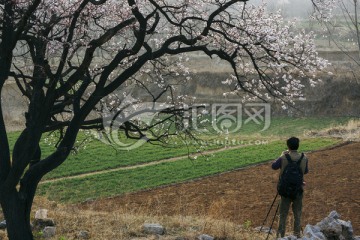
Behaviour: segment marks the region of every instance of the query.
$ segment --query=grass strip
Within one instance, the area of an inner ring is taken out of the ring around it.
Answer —
[[[67,202],[79,202],[89,199],[119,195],[125,193],[147,189],[170,184],[178,183],[223,172],[228,171],[277,158],[282,151],[285,150],[284,141],[275,141],[267,144],[249,146],[238,149],[234,149],[222,152],[210,158],[202,157],[192,161],[187,159],[180,160],[173,162],[168,162],[150,166],[127,170],[121,170],[113,172],[94,175],[76,179],[65,179],[57,182],[41,184],[38,190],[40,195],[45,195],[52,200]],[[340,140],[332,139],[306,139],[301,142],[301,148],[299,150],[304,152],[321,148],[335,144]]]
[[[130,151],[116,150],[111,146],[95,140],[89,142],[84,145],[85,149],[80,149],[77,154],[73,154],[59,167],[44,177],[44,179],[52,179],[105,170],[151,162],[174,157],[185,156],[190,152],[190,154],[197,152],[200,146],[191,142],[186,147],[179,138],[172,141],[177,141],[178,145],[171,145],[167,147],[149,144],[145,144]],[[266,137],[265,138],[273,137],[277,138],[282,137],[289,137],[294,135],[298,136],[309,130],[316,130],[326,128],[332,126],[346,123],[350,118],[342,117],[344,118],[325,117],[320,119],[316,117],[299,118],[277,117],[272,119],[270,128],[264,131],[260,131],[263,126],[250,122],[243,126],[238,133],[228,136],[230,140],[234,140],[239,145],[247,144],[253,139]],[[203,137],[206,146],[202,151],[221,148],[227,143],[223,140],[226,136],[211,135]],[[43,146],[43,155],[46,156],[51,152],[51,146]],[[84,139],[84,134],[79,134],[78,143]]]

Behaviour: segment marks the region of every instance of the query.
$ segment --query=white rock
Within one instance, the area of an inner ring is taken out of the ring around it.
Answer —
[[[47,215],[48,211],[47,209],[40,209],[36,211],[35,215],[35,219],[47,219]]]
[[[329,218],[340,219],[340,214],[338,214],[334,209],[333,212],[332,210],[328,216]]]
[[[339,221],[334,218],[330,217],[326,217],[320,222],[315,226],[317,226],[319,227],[321,232],[328,238],[339,236],[342,232],[342,226]]]
[[[159,224],[144,224],[143,228],[146,233],[162,235],[165,233],[165,228]]]
[[[344,221],[339,219],[338,221],[341,225],[342,227],[342,231],[341,235],[346,239],[352,239],[353,237],[353,229],[352,225],[350,221]]]
[[[320,231],[320,227],[318,226],[313,226],[308,224],[305,228],[303,233],[305,238],[315,240],[326,240],[326,238],[324,234]]]
[[[4,220],[0,222],[0,229],[4,230],[5,228],[6,230],[7,225],[6,224],[6,220]]]
[[[254,230],[260,232],[261,229],[261,232],[267,233],[270,231],[271,235],[272,234],[274,234],[277,232],[273,229],[271,229],[271,232],[270,229],[271,228],[266,226],[260,227],[261,226],[254,228]]]
[[[211,236],[206,234],[201,234],[203,235],[198,236],[198,240],[214,240],[214,237]]]

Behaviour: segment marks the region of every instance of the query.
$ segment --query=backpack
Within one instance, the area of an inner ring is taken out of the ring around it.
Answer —
[[[303,172],[300,166],[302,160],[304,156],[303,152],[299,160],[295,162],[291,160],[291,158],[289,154],[285,154],[288,163],[280,177],[279,182],[277,188],[279,195],[285,197],[292,199],[295,199],[298,195],[299,194],[303,192],[303,187],[302,189],[303,181]]]

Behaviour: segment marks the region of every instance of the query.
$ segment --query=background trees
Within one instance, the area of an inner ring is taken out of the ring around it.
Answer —
[[[104,129],[103,120],[95,113],[104,108],[112,108],[121,115],[121,104],[132,104],[136,101],[160,102],[166,106],[156,110],[167,115],[151,125],[142,125],[129,119],[118,126],[129,138],[145,138],[150,142],[180,132],[182,110],[181,103],[187,98],[177,93],[177,85],[190,80],[189,72],[184,63],[186,59],[185,53],[200,52],[210,57],[217,57],[228,63],[233,69],[232,75],[225,81],[239,97],[251,100],[257,99],[268,100],[274,97],[291,104],[293,100],[302,97],[303,79],[309,77],[312,85],[316,84],[316,72],[323,69],[328,63],[317,55],[311,34],[302,33],[296,34],[290,31],[292,22],[285,22],[278,14],[267,14],[263,7],[254,7],[241,0],[218,1],[198,0],[169,1],[139,0],[118,1],[112,0],[40,0],[26,1],[1,0],[0,5],[0,90],[7,81],[16,81],[18,87],[29,102],[28,110],[24,115],[26,124],[14,147],[11,157],[2,111],[0,111],[0,201],[7,222],[10,239],[32,239],[30,224],[30,212],[37,185],[43,176],[63,163],[71,152],[79,130],[85,128]],[[42,158],[39,144],[42,134],[51,131],[60,131],[56,151],[49,156]],[[141,93],[138,97],[132,96],[131,101],[126,102],[129,86],[139,89]],[[168,122],[165,131],[156,132],[156,126]],[[183,76],[175,82],[173,76]],[[152,129],[151,134],[146,132]]]
[[[360,45],[359,12],[360,8],[358,0],[341,0],[336,3],[334,11],[334,17],[328,21],[324,22],[323,23],[326,28],[329,39],[335,44],[337,48],[345,53],[350,51],[354,51],[355,49],[359,52],[357,57],[348,54],[349,58],[358,66],[360,62]]]

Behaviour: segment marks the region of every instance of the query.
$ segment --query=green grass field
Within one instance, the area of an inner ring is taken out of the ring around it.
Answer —
[[[131,169],[99,174],[76,179],[65,179],[60,181],[41,184],[39,188],[39,193],[53,200],[71,202],[83,201],[87,199],[102,197],[107,197],[140,190],[176,183],[211,175],[259,163],[265,162],[278,157],[284,149],[284,142],[279,140],[267,144],[248,146],[217,153],[210,157],[200,157],[195,160],[184,159],[171,162],[162,163],[155,165]],[[302,142],[300,151],[308,151],[317,149],[338,143],[341,140],[331,139],[307,139]]]
[[[185,144],[181,139],[172,139],[172,144],[166,147],[147,143],[138,148],[129,151],[117,150],[113,146],[107,145],[97,140],[88,141],[76,154],[72,154],[60,167],[44,177],[44,180],[58,178],[58,181],[39,184],[39,193],[55,200],[75,202],[92,198],[112,196],[128,192],[137,191],[154,187],[181,182],[232,170],[249,165],[268,161],[277,157],[285,147],[284,140],[291,136],[298,136],[302,139],[304,132],[312,130],[319,130],[347,123],[351,118],[273,118],[269,129],[260,132],[262,126],[253,123],[243,125],[239,132],[227,135],[205,134],[201,135],[202,144],[190,141]],[[154,165],[125,170],[121,169],[106,173],[101,173],[81,178],[66,179],[65,177],[113,169],[126,166],[130,166],[177,157],[184,156],[183,158],[173,162],[165,162]],[[332,145],[341,140],[335,139],[327,139],[314,138],[302,140],[301,151],[313,150]],[[237,148],[216,153],[212,156],[199,157],[195,160],[190,160],[187,155],[196,153],[200,148],[204,151],[215,149],[224,148],[225,146]],[[41,145],[43,157],[49,155],[54,149],[52,143],[46,135]],[[10,146],[13,146],[19,133],[9,133]],[[78,142],[83,142],[87,135],[82,133],[79,136]]]
[[[254,123],[243,125],[239,132],[228,136],[211,134],[200,136],[204,141],[202,146],[194,141],[190,141],[185,143],[180,139],[173,139],[172,144],[165,147],[159,145],[145,144],[140,147],[130,151],[116,150],[116,146],[107,145],[97,140],[93,140],[80,147],[77,153],[72,154],[63,164],[52,172],[46,175],[43,179],[51,179],[111,169],[166,159],[195,153],[200,149],[204,151],[212,149],[222,148],[226,145],[234,146],[235,145],[244,145],[258,141],[270,141],[276,139],[283,139],[294,135],[302,137],[303,133],[309,130],[317,130],[345,123],[351,118],[332,118],[328,117],[322,118],[277,118],[273,118],[269,129],[260,132],[262,126],[254,124]],[[46,134],[41,145],[43,157],[47,156],[54,150],[53,141],[48,141],[49,137]],[[9,133],[10,146],[13,146],[19,133]],[[78,141],[79,143],[83,142],[86,135],[80,133]],[[224,140],[227,136],[228,141]],[[177,142],[176,146],[173,142]]]

